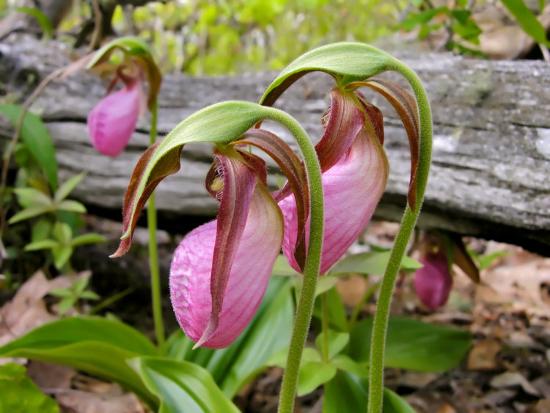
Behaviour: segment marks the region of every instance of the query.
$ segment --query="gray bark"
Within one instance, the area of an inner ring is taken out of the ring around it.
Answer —
[[[430,96],[434,118],[434,142],[433,165],[420,226],[510,242],[545,253],[550,243],[550,65],[537,61],[483,61],[443,54],[400,55],[421,77]],[[87,113],[104,93],[104,85],[91,75],[83,73],[50,85],[32,109],[42,115],[56,143],[62,178],[84,170],[89,175],[75,193],[76,197],[103,213],[118,212],[129,175],[138,156],[147,145],[148,120],[142,119],[127,151],[117,159],[105,158],[94,151],[89,144],[85,122]],[[160,133],[166,133],[185,117],[208,104],[227,99],[257,100],[275,73],[259,73],[227,77],[190,77],[171,74],[164,79],[160,99]],[[157,196],[161,217],[173,228],[187,216],[212,216],[217,206],[203,188],[203,180],[209,164],[210,150],[205,144],[185,147],[182,171],[159,185]],[[404,205],[409,177],[409,154],[406,137],[394,112],[379,98],[365,92],[385,113],[386,148],[390,162],[391,172],[386,194],[376,213],[379,218],[398,220]],[[296,117],[313,137],[321,136],[320,117],[327,108],[330,80],[327,75],[313,74],[306,77],[280,98],[278,105]],[[7,67],[16,67],[17,71],[32,70],[43,75],[66,62],[68,51],[55,42],[46,46],[27,39],[0,44],[0,74]],[[21,84],[7,82],[6,90],[21,91]],[[287,139],[284,130],[274,127]]]

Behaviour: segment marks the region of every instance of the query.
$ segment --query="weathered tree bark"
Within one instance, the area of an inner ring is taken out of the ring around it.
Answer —
[[[424,82],[431,100],[434,116],[434,144],[433,165],[420,227],[437,228],[514,243],[547,254],[550,250],[550,103],[550,66],[544,62],[528,61],[482,61],[442,54],[401,55]],[[118,216],[124,191],[134,163],[147,144],[148,121],[143,118],[127,151],[117,159],[106,158],[95,152],[89,144],[85,121],[88,112],[105,91],[99,80],[87,74],[78,74],[64,81],[50,85],[32,109],[42,115],[56,143],[62,178],[84,170],[89,174],[74,195],[98,211]],[[231,77],[193,78],[180,75],[166,76],[160,98],[160,131],[166,133],[189,114],[209,104],[226,99],[257,100],[275,74],[269,72]],[[157,191],[160,214],[171,230],[181,228],[188,216],[209,216],[215,213],[216,205],[203,188],[204,177],[210,162],[210,149],[203,145],[190,145],[184,149],[183,171],[161,183]],[[404,205],[409,177],[409,154],[406,137],[394,112],[376,96],[373,101],[382,107],[386,117],[386,144],[391,170],[387,191],[377,212],[379,218],[398,220]],[[297,118],[314,138],[321,135],[320,117],[326,109],[330,80],[326,75],[309,75],[283,96],[277,104]],[[67,61],[68,50],[55,43],[44,45],[25,38],[0,45],[0,74],[8,67],[39,72],[42,76]],[[3,88],[21,92],[21,85],[13,82]],[[288,140],[288,136],[280,127],[273,127]]]

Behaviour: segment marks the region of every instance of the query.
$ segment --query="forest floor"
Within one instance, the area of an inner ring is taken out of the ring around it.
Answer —
[[[386,385],[404,397],[420,413],[512,413],[550,413],[550,259],[532,254],[514,246],[472,239],[467,241],[470,247],[486,255],[495,253],[490,266],[481,273],[481,283],[474,286],[466,276],[459,274],[455,277],[453,290],[446,306],[433,313],[426,312],[418,303],[408,279],[403,278],[398,284],[392,314],[402,314],[430,322],[456,326],[472,333],[474,341],[468,356],[459,367],[445,373],[422,373],[392,369],[386,371]],[[143,413],[148,411],[133,394],[123,391],[118,385],[91,378],[70,368],[29,361],[27,366],[30,377],[47,393],[55,397],[63,412],[80,413]],[[72,282],[65,277],[59,277],[49,280],[41,273],[37,273],[22,286],[15,297],[0,308],[0,345],[23,333],[56,317],[51,310],[52,303],[45,295],[54,288],[65,288]],[[275,413],[282,371],[275,368],[267,371],[244,389],[237,398],[237,403],[245,413]],[[364,278],[352,276],[337,286],[347,304],[353,305]],[[378,223],[370,228],[367,241],[382,244],[389,242],[395,229],[394,224]],[[296,412],[307,413],[322,413],[322,390],[301,399]],[[365,308],[365,314],[372,313],[375,307],[373,302]]]

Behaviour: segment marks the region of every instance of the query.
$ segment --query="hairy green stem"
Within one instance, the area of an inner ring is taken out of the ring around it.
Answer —
[[[401,221],[401,225],[393,246],[388,264],[382,281],[374,319],[371,340],[369,368],[368,413],[381,413],[383,408],[384,372],[385,347],[391,302],[397,276],[407,245],[412,234],[422,205],[430,168],[432,147],[432,120],[429,102],[425,91],[418,77],[415,72],[398,60],[394,60],[388,69],[397,71],[403,75],[411,86],[417,101],[420,120],[420,154],[417,175],[417,198],[414,212],[407,206]]]
[[[303,155],[307,173],[310,196],[310,231],[307,254],[303,274],[303,283],[296,311],[293,330],[284,373],[282,383],[278,408],[278,413],[293,413],[300,366],[303,352],[313,312],[316,286],[319,275],[323,236],[323,192],[320,167],[313,143],[305,131],[297,121],[289,115],[279,110],[271,108],[265,108],[269,111],[268,118],[284,125],[295,138]]]
[[[149,199],[147,209],[147,219],[149,234],[149,243],[148,247],[149,257],[149,264],[151,276],[152,309],[156,341],[159,346],[163,345],[165,337],[164,325],[163,321],[159,263],[158,260],[157,227],[157,215],[155,205],[155,196],[153,192]],[[151,145],[155,143],[157,136],[158,110],[156,99],[151,108],[150,143]]]

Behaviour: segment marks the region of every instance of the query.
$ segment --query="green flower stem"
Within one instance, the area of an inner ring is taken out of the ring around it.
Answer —
[[[310,196],[310,231],[307,254],[303,274],[303,283],[296,311],[294,326],[289,349],[285,371],[283,377],[278,409],[278,413],[293,413],[299,372],[303,352],[313,312],[316,286],[319,275],[322,247],[323,233],[323,192],[320,167],[313,143],[305,131],[297,121],[289,115],[279,110],[271,108],[265,108],[268,112],[268,118],[286,126],[296,140],[303,155],[307,173]]]
[[[152,309],[156,341],[159,346],[163,345],[165,337],[164,326],[162,312],[162,305],[160,279],[160,274],[158,258],[157,229],[157,215],[155,205],[155,196],[153,192],[149,199],[147,209],[147,219],[149,234],[149,242],[148,246],[149,256],[149,264],[151,276]],[[158,110],[156,99],[151,108],[150,143],[151,145],[155,143],[157,136]]]
[[[323,293],[320,298],[321,298],[322,315],[322,332],[323,336],[322,351],[322,356],[323,362],[328,363],[329,361],[329,320],[328,305],[327,300],[326,293]]]
[[[400,229],[395,240],[387,267],[381,285],[373,326],[370,351],[369,372],[368,407],[368,413],[381,413],[383,406],[385,345],[391,301],[397,276],[407,245],[412,234],[421,208],[427,183],[431,161],[432,141],[432,122],[430,106],[426,93],[416,73],[396,59],[388,69],[397,71],[405,77],[411,86],[416,97],[419,110],[420,122],[420,154],[417,175],[417,198],[414,212],[407,206],[401,221]]]

